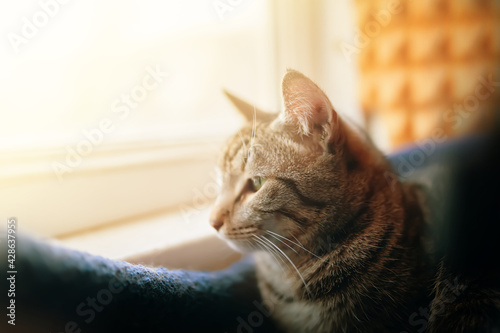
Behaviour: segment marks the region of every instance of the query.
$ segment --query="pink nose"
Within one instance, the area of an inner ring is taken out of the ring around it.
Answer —
[[[210,225],[215,229],[218,231],[219,231],[219,230],[223,225],[224,224],[222,220],[210,220]]]
[[[229,213],[229,211],[227,210],[223,210],[215,209],[215,207],[210,215],[210,219],[209,220],[210,224],[215,230],[219,231],[222,226],[223,226],[224,222],[224,220]]]

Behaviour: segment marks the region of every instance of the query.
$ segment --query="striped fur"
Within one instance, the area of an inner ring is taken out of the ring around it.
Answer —
[[[260,291],[262,296],[279,328],[286,332],[416,332],[409,319],[416,309],[431,302],[433,270],[423,242],[425,232],[422,194],[417,185],[388,181],[385,176],[391,170],[387,161],[373,145],[346,124],[336,113],[325,94],[311,81],[298,72],[289,71],[283,81],[283,94],[285,110],[273,120],[268,115],[264,121],[247,116],[252,120],[228,141],[219,161],[222,188],[210,218],[222,238],[240,252],[256,252]],[[253,189],[251,181],[255,176],[267,180],[260,190]]]

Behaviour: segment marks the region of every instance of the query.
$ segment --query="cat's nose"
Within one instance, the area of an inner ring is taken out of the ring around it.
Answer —
[[[226,210],[213,209],[210,215],[209,221],[211,226],[218,231],[220,230],[224,223],[224,220],[230,211]]]
[[[215,231],[219,231],[219,230],[223,225],[224,224],[222,220],[215,219],[211,219],[210,221],[210,225],[215,229],[217,230]]]

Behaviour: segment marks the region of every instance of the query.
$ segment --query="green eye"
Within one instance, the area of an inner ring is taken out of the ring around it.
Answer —
[[[255,177],[253,178],[252,179],[252,184],[255,190],[256,191],[260,190],[262,186],[263,186],[266,181],[266,178],[262,177]]]

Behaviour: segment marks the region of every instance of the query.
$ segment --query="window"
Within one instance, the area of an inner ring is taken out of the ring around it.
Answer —
[[[337,107],[356,119],[360,119],[354,86],[355,78],[354,64],[345,61],[338,45],[343,38],[349,38],[352,14],[348,2],[311,1],[245,1],[167,1],[159,0],[60,2],[56,0],[47,5],[33,1],[12,2],[0,5],[0,21],[8,41],[1,45],[0,85],[2,96],[0,131],[0,170],[2,216],[17,216],[21,228],[41,235],[58,237],[125,221],[134,221],[178,207],[196,207],[214,198],[210,188],[214,159],[224,139],[241,125],[243,120],[221,93],[225,88],[267,110],[274,111],[280,108],[280,80],[287,66],[301,70],[317,81],[331,97]]]

